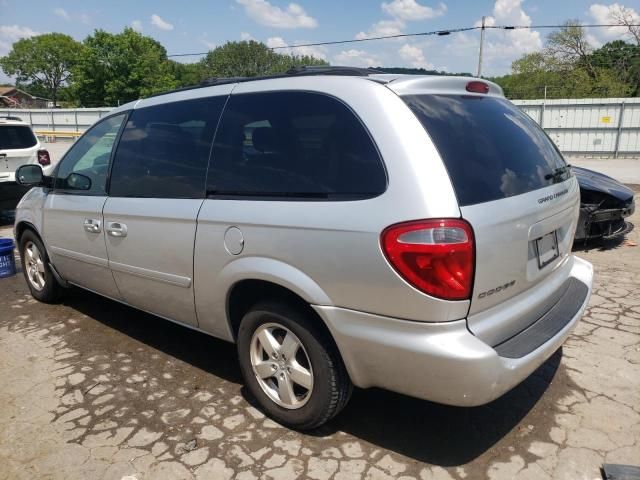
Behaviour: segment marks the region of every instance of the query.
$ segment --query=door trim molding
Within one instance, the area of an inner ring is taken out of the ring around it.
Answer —
[[[109,265],[112,270],[118,272],[128,274],[177,286],[185,288],[190,288],[192,282],[192,278],[157,271],[115,262],[109,261]]]
[[[69,250],[54,246],[50,246],[49,248],[52,253],[57,255],[90,264],[95,265],[102,267],[108,268],[109,267],[107,258],[102,258]]]

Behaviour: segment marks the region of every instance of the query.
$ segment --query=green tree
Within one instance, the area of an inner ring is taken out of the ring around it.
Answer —
[[[633,70],[634,60],[639,56],[635,46],[624,42],[612,42],[595,51],[587,40],[582,27],[575,21],[568,21],[563,27],[549,35],[544,51],[527,54],[513,62],[511,74],[493,79],[502,86],[508,98],[531,99],[547,97],[547,98],[616,97],[628,96],[638,89],[637,70]]]
[[[176,80],[178,87],[181,87],[197,85],[205,79],[207,75],[203,70],[201,63],[182,63],[170,60],[169,61],[169,68]]]
[[[102,30],[97,30],[83,41],[84,48],[74,73],[74,93],[80,104],[86,106],[116,105],[175,88],[177,83],[164,47],[157,41],[141,34],[130,28],[126,28],[122,33],[112,34]]]
[[[284,72],[293,67],[303,65],[327,65],[326,61],[310,56],[300,56],[275,53],[264,44],[253,40],[251,41],[229,42],[209,52],[200,62],[203,71],[207,77],[248,77],[280,73]]]
[[[635,45],[621,40],[617,40],[605,44],[591,54],[591,63],[602,68],[607,68],[613,71],[620,80],[628,84],[631,89],[631,95],[637,96],[640,95],[640,45]]]
[[[15,75],[17,82],[27,86],[31,85],[39,91],[44,91],[56,106],[59,90],[70,81],[72,70],[77,61],[82,48],[81,44],[69,36],[59,33],[50,33],[16,41],[8,54],[0,59],[0,66],[7,75]]]

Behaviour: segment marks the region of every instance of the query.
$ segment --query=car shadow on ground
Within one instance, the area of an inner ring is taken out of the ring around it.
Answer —
[[[535,405],[548,388],[560,364],[563,351],[559,350],[524,382],[499,399],[485,406],[473,408],[459,408],[432,403],[377,389],[355,390],[350,402],[342,413],[328,424],[315,431],[305,433],[316,438],[342,431],[380,447],[420,461],[442,466],[455,466],[464,464],[480,456],[516,427]],[[66,297],[65,304],[108,327],[224,380],[240,384],[242,380],[236,357],[235,345],[214,338],[79,289],[72,289]],[[247,401],[255,406],[255,401],[243,387],[241,392]]]

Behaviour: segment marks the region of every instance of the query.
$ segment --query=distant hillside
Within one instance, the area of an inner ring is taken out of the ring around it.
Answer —
[[[388,73],[398,74],[421,75],[437,75],[470,76],[474,76],[470,73],[454,73],[442,71],[432,70],[427,70],[423,68],[415,68],[393,67],[373,67]]]

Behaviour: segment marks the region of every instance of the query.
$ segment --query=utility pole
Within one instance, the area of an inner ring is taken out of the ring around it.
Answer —
[[[479,57],[478,62],[477,77],[481,77],[482,75],[483,48],[485,33],[485,24],[486,16],[483,16],[482,19],[481,33],[480,40]]]

